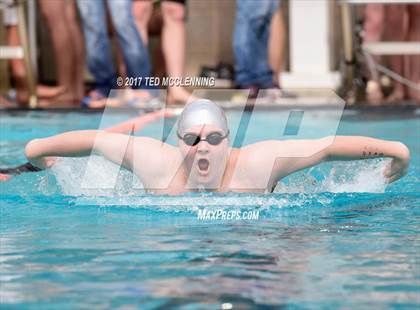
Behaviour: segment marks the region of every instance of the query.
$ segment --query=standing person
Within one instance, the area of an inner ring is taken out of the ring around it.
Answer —
[[[405,61],[405,71],[406,75],[410,80],[416,84],[417,88],[408,87],[408,94],[409,98],[413,100],[418,104],[420,104],[420,55],[419,54],[413,55],[406,56]],[[408,12],[408,32],[407,36],[408,41],[413,42],[420,42],[420,4],[407,4]]]
[[[364,29],[365,31],[364,42],[378,42],[382,39],[385,41],[412,41],[416,42],[420,41],[420,5],[396,4],[367,4],[365,11],[365,18]],[[407,99],[411,99],[420,103],[420,55],[410,55],[406,56],[398,55],[392,55],[388,57],[390,69],[399,75],[417,84],[417,87],[406,86],[399,81],[394,80],[394,85],[392,93],[384,99],[376,70],[373,67],[373,73],[367,85],[367,99],[369,104],[374,105],[380,105],[383,101],[387,103],[400,103]],[[372,58],[377,62],[381,62],[382,58],[376,55]]]
[[[15,84],[16,90],[16,101],[19,106],[25,106],[28,104],[29,96],[27,81],[27,74],[24,62],[22,59],[11,59],[10,61],[12,78]],[[18,25],[17,27],[18,22],[15,4],[13,0],[3,0],[3,23],[6,28],[7,45],[12,46],[21,46],[21,39],[19,36]],[[64,92],[64,88],[61,86],[54,86],[38,85],[36,91],[40,101],[49,102]]]
[[[263,0],[259,1],[247,0],[241,0],[236,3],[237,7],[233,46],[235,57],[235,82],[239,88],[250,88],[250,97],[256,97],[260,88],[266,88],[279,87],[279,75],[283,60],[283,55],[285,35],[284,23],[280,9],[278,0]]]
[[[46,21],[47,26],[51,37],[56,67],[58,84],[63,88],[63,93],[54,97],[52,101],[46,102],[39,102],[42,107],[56,107],[62,105],[79,105],[84,93],[84,85],[83,81],[84,75],[84,61],[83,40],[77,16],[77,10],[74,0],[63,1],[49,0],[38,0],[41,12]]]
[[[385,6],[385,22],[384,39],[388,41],[403,41],[420,42],[420,4],[392,4]],[[413,100],[419,104],[420,102],[420,57],[419,52],[419,48],[417,54],[404,56],[400,55],[394,55],[390,57],[390,68],[397,73],[412,82],[416,86],[404,85],[400,81],[394,80],[394,88],[392,93],[386,98],[386,102],[391,103],[399,103],[407,99]]]
[[[81,0],[77,0],[77,3],[81,17],[84,33],[88,67],[95,79],[95,89],[84,99],[83,104],[89,108],[91,101],[103,99],[108,95],[110,90],[118,87],[116,80],[116,72],[111,53],[111,49],[110,40],[108,36],[108,31],[106,15],[106,6],[107,6],[125,63],[128,77],[139,78],[143,78],[150,75],[150,65],[148,51],[136,27],[132,11],[132,0],[97,0],[91,1]],[[145,83],[141,83],[135,87],[143,87]]]
[[[269,53],[268,57],[270,67],[273,72],[273,86],[280,88],[280,75],[282,67],[284,63],[284,55],[286,35],[285,25],[283,13],[280,9],[277,9],[273,16],[271,20],[270,26],[269,47],[268,45]]]
[[[167,72],[170,77],[182,77],[184,73],[185,62],[186,44],[185,15],[185,0],[162,0],[160,4],[161,5],[163,21],[162,38],[162,48],[165,60],[166,68]],[[141,33],[143,40],[147,45],[148,42],[148,25],[153,8],[153,4],[152,0],[133,0],[133,10],[139,32]],[[190,97],[189,92],[182,87],[168,87],[167,103],[171,104],[178,103],[186,103]]]
[[[386,41],[397,41],[399,42],[407,40],[407,23],[408,19],[407,4],[390,4],[385,6],[385,26],[383,34],[383,39]],[[407,98],[407,91],[405,85],[395,79],[392,93],[384,100],[388,103],[397,103]],[[405,77],[404,70],[404,57],[401,55],[393,55],[389,57],[389,63],[390,69],[400,75]]]
[[[381,41],[383,31],[384,27],[385,13],[385,9],[383,4],[375,4],[371,3],[366,5],[364,12],[365,15],[363,29],[364,27],[364,42],[372,43]],[[383,100],[383,95],[380,84],[378,72],[377,73],[376,68],[370,68],[371,74],[367,83],[366,93],[367,97],[366,96],[367,102],[371,105],[375,106],[381,104]],[[373,58],[377,63],[380,62],[380,57],[374,54]]]

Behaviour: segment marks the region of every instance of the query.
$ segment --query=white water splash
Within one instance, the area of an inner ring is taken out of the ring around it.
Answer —
[[[275,193],[300,193],[307,194],[328,192],[333,193],[347,193],[351,192],[358,193],[364,192],[377,193],[384,193],[386,186],[386,180],[382,173],[387,160],[368,160],[364,161],[344,162],[336,162],[320,167],[315,167],[305,172],[300,172],[288,177],[286,182],[279,183],[276,188]],[[115,189],[101,189],[101,180],[105,180],[110,177],[110,171],[114,164],[97,156],[93,160],[94,169],[91,175],[86,176],[85,171],[87,163],[87,158],[68,158],[60,160],[52,169],[61,188],[63,194],[73,196],[113,197],[120,200],[120,204],[124,204],[124,197],[131,196],[138,196],[140,187],[138,179],[131,173],[121,169]],[[218,200],[213,196],[208,203],[212,205],[229,205],[235,203],[228,197],[222,197]],[[190,205],[191,197],[175,196],[171,201],[171,205]],[[245,198],[239,203],[244,205],[259,204],[256,200],[249,201]],[[159,204],[151,195],[144,203]],[[82,188],[81,183],[82,178],[85,185],[88,184],[87,188]],[[207,205],[203,201],[200,205]],[[265,204],[269,202],[264,199]],[[114,203],[119,204],[115,199]],[[280,200],[274,203],[279,204]],[[254,195],[257,200],[258,195]]]
[[[384,169],[389,160],[380,160],[374,159],[374,160],[339,162],[330,163],[331,168],[329,170],[323,169],[324,173],[320,172],[320,167],[315,167],[306,172],[300,172],[288,177],[288,183],[279,183],[275,191],[279,193],[321,193],[325,192],[336,193],[384,193],[387,185],[386,179],[383,174]],[[321,180],[317,180],[312,174],[322,174]]]
[[[55,176],[61,188],[63,194],[71,196],[102,196],[111,197],[133,195],[132,188],[141,189],[142,187],[137,177],[127,170],[121,169],[118,178],[116,185],[114,189],[104,188],[104,183],[113,176],[111,172],[116,165],[98,156],[91,156],[89,160],[91,165],[90,174],[85,174],[88,160],[87,158],[63,158],[56,164],[51,169]]]
[[[170,212],[197,211],[202,208],[214,208],[226,210],[241,208],[241,210],[252,209],[267,210],[274,206],[280,208],[294,206],[303,206],[305,202],[304,198],[291,199],[284,197],[254,196],[211,196],[207,195],[191,196],[160,196],[147,195],[143,196],[136,196],[116,197],[111,199],[108,197],[78,197],[74,203],[81,205],[118,206],[126,206],[132,208],[144,208]]]
[[[323,183],[324,187],[324,191],[335,193],[351,192],[356,193],[366,192],[373,193],[384,193],[387,185],[386,179],[383,173],[386,164],[385,161],[378,162],[368,162],[357,165],[357,163],[347,163],[346,167],[352,177],[337,182],[334,176],[336,173],[336,169],[333,169],[332,172]]]

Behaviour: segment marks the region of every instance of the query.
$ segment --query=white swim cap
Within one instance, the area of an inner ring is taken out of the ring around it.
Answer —
[[[178,123],[178,135],[183,136],[186,130],[194,126],[209,124],[213,125],[223,130],[224,134],[228,134],[229,130],[228,129],[227,119],[225,114],[222,108],[217,104],[209,100],[205,99],[198,99],[186,105],[180,116]]]

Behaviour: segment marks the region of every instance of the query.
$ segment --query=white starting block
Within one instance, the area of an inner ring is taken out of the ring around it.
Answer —
[[[37,63],[35,61],[31,64],[31,49],[29,45],[30,41],[28,37],[28,30],[26,21],[25,6],[28,6],[29,12],[29,20],[32,22],[30,31],[35,32],[35,23],[34,25],[35,18],[34,9],[35,1],[19,0],[14,0],[13,5],[16,11],[18,32],[21,43],[21,46],[0,46],[0,59],[23,59],[26,71],[29,94],[29,99],[28,106],[31,108],[36,108],[37,104],[36,83],[36,78],[34,72],[33,63]],[[33,45],[36,41],[32,37]],[[33,60],[37,59],[33,56]]]

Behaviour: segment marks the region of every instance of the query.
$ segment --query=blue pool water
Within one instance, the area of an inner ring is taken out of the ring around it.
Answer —
[[[58,164],[53,170],[22,175],[0,185],[0,296],[3,309],[230,309],[369,309],[413,309],[419,306],[419,215],[420,196],[419,189],[419,117],[415,112],[393,113],[347,111],[338,127],[338,134],[365,135],[392,140],[401,140],[409,146],[412,158],[408,176],[386,187],[381,174],[385,162],[380,160],[325,164],[296,174],[285,179],[272,194],[189,194],[173,197],[139,194],[128,189],[127,175],[123,175],[114,191],[85,192],[79,185],[86,159],[67,159]],[[99,128],[101,114],[18,112],[1,114],[0,168],[24,162],[23,147],[28,140],[74,129]],[[202,221],[197,219],[197,211],[204,208],[231,211],[259,211],[259,220]],[[257,116],[258,129],[248,140],[270,138],[279,116],[277,112],[266,111]],[[107,163],[98,161],[98,174],[87,181],[95,183],[107,173]],[[146,127],[143,133],[152,135],[159,130],[158,124]],[[125,116],[117,113],[109,121],[116,122]],[[328,115],[322,114],[317,124],[321,127]],[[238,112],[228,112],[231,119],[238,118]]]

